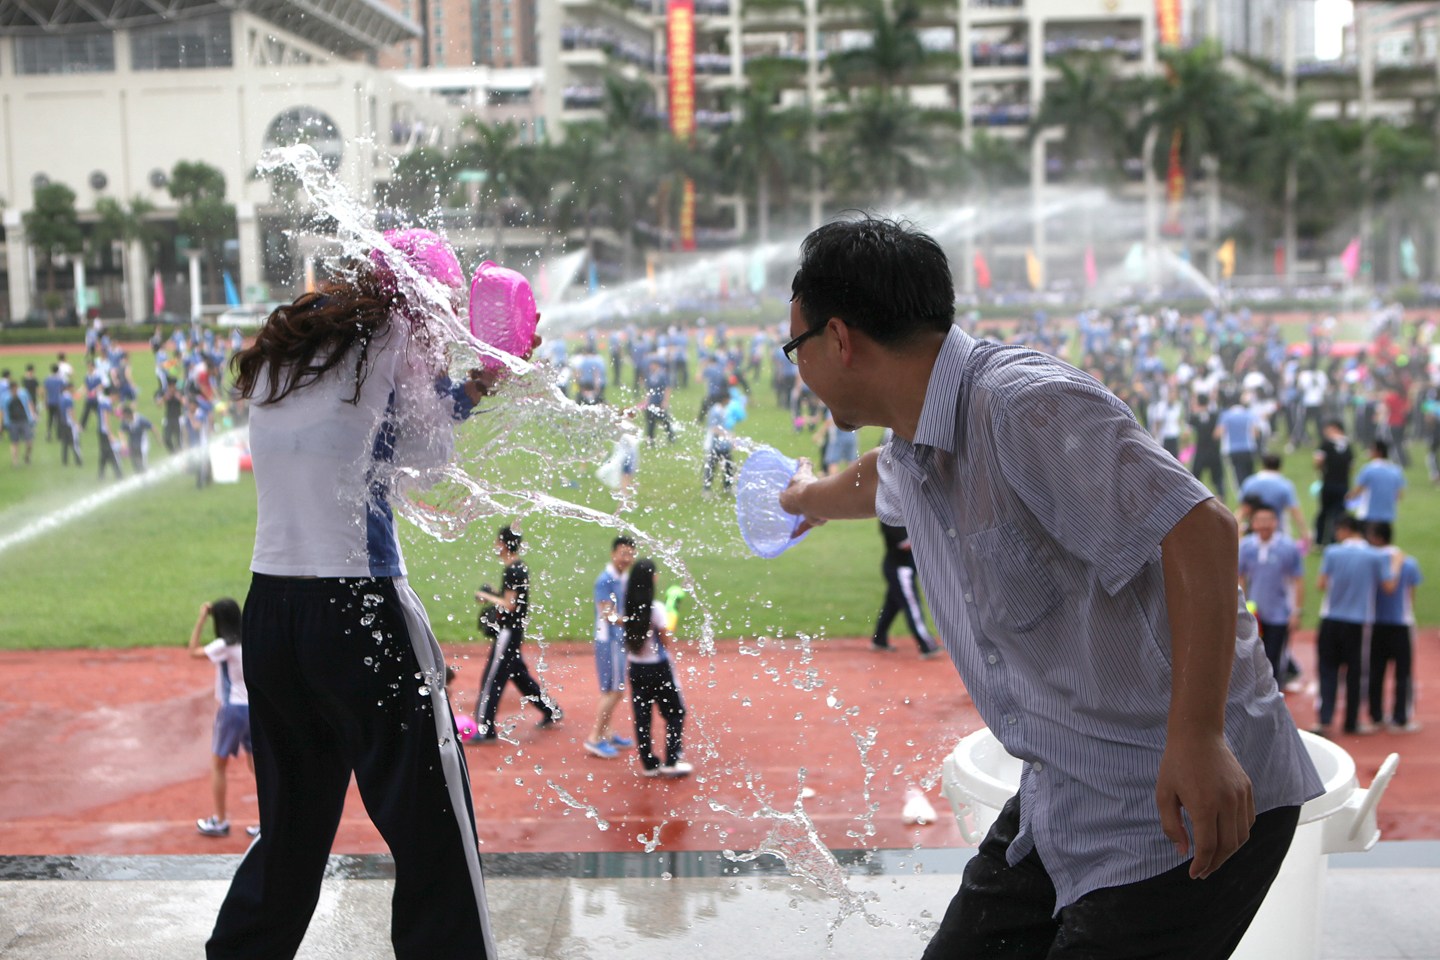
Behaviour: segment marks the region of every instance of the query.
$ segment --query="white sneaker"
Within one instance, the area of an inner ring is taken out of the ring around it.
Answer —
[[[246,826],[246,832],[249,837],[254,838],[260,837],[261,829],[259,825]]]
[[[662,772],[662,767],[648,768],[642,766],[639,771],[639,773],[642,777],[651,778],[655,778],[660,776]]]
[[[219,820],[213,816],[197,820],[196,824],[197,830],[202,835],[214,837],[225,837],[229,835],[230,827],[228,820],[224,821]]]
[[[674,778],[684,777],[690,775],[694,769],[693,764],[686,761],[681,760],[672,765],[668,765],[660,767],[660,773],[664,776]]]

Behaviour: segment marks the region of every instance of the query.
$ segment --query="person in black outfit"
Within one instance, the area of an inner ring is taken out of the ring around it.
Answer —
[[[928,658],[939,654],[939,648],[926,626],[918,592],[919,584],[908,534],[904,527],[890,525],[880,521],[880,527],[885,543],[885,553],[882,570],[887,586],[887,593],[876,623],[872,639],[872,648],[877,651],[891,651],[888,636],[890,626],[898,614],[903,612],[911,632],[919,647],[921,656]]]
[[[1211,478],[1211,486],[1218,498],[1223,502],[1225,498],[1225,471],[1219,441],[1214,435],[1220,418],[1218,412],[1210,407],[1208,395],[1197,394],[1188,423],[1194,435],[1194,458],[1191,465],[1192,474],[1201,481],[1207,471]]]
[[[1314,542],[1319,547],[1335,542],[1334,526],[1337,520],[1345,514],[1345,497],[1350,488],[1354,456],[1353,449],[1340,421],[1333,418],[1325,422],[1322,428],[1323,441],[1315,454],[1314,462],[1321,479],[1320,506],[1316,517]]]
[[[522,544],[522,536],[508,525],[499,530],[495,545],[504,567],[501,589],[497,594],[484,585],[475,594],[477,603],[493,605],[495,632],[475,711],[477,730],[471,742],[495,741],[498,737],[495,720],[500,698],[507,683],[512,681],[524,699],[535,704],[544,713],[537,726],[546,729],[563,719],[562,711],[544,693],[523,659],[522,650],[528,607],[529,571],[519,556]]]

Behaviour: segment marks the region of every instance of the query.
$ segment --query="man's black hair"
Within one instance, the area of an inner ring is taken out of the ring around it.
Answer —
[[[1373,449],[1380,459],[1388,458],[1389,449],[1389,445],[1386,441],[1377,439],[1373,443]]]
[[[635,549],[636,544],[633,538],[624,535],[615,537],[612,543],[611,551],[612,553],[617,549],[623,546],[628,546]]]
[[[1262,467],[1267,470],[1278,471],[1282,468],[1283,461],[1280,455],[1271,453],[1267,453],[1261,456]]]
[[[1366,525],[1365,532],[1368,537],[1372,537],[1387,546],[1393,542],[1393,525],[1388,521],[1380,521],[1369,521]]]
[[[1334,527],[1337,533],[1342,529],[1355,533],[1361,532],[1361,527],[1359,522],[1353,515],[1345,514],[1336,519]]]
[[[924,332],[946,333],[954,321],[955,305],[953,277],[945,253],[934,239],[906,223],[867,217],[831,222],[812,231],[802,243],[799,268],[792,281],[792,300],[798,300],[808,330],[818,329],[834,316],[882,345],[899,345]]]
[[[514,530],[511,526],[507,524],[499,529],[497,533],[497,539],[504,546],[506,550],[513,554],[518,552],[522,543],[522,537],[520,533]]]
[[[1342,421],[1332,418],[1324,421],[1322,428],[1333,428],[1343,433],[1344,431],[1344,425]]]

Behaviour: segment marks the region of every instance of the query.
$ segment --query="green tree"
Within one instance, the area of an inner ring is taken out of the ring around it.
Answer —
[[[610,199],[608,165],[609,138],[604,124],[597,121],[585,121],[569,125],[564,140],[555,147],[556,168],[559,185],[555,202],[559,223],[564,226],[578,226],[582,232],[583,243],[590,261],[595,262],[594,230],[597,218],[608,211]]]
[[[644,166],[634,161],[656,149],[660,127],[653,91],[647,82],[610,74],[605,79],[602,109],[605,117],[606,144],[601,156],[606,185],[614,193],[619,221],[612,224],[620,238],[623,275],[628,278],[635,274],[635,226],[642,201],[653,194],[655,183]]]
[[[1068,175],[1077,176],[1089,182],[1109,185],[1120,179],[1124,161],[1128,153],[1129,114],[1134,87],[1116,73],[1112,58],[1104,54],[1080,53],[1061,57],[1057,62],[1058,76],[1046,87],[1039,111],[1031,124],[1030,137],[1032,141],[1050,130],[1058,130],[1061,136],[1053,142],[1053,149]]]
[[[47,284],[45,302],[47,314],[47,326],[53,329],[56,321],[55,313],[60,302],[56,289],[55,260],[62,255],[77,255],[83,250],[84,236],[79,224],[74,190],[63,184],[50,183],[35,190],[33,209],[25,214],[23,218],[27,239],[34,247],[42,251],[46,258]]]
[[[1150,158],[1163,178],[1173,137],[1178,133],[1180,138],[1180,163],[1187,187],[1199,183],[1199,174],[1212,159],[1217,164],[1215,176],[1223,177],[1231,169],[1236,156],[1236,133],[1246,125],[1245,110],[1251,101],[1245,88],[1225,67],[1221,50],[1215,43],[1207,41],[1194,47],[1160,52],[1168,74],[1142,84],[1141,90],[1149,105],[1141,121],[1141,132],[1155,131],[1155,156]]]
[[[505,203],[510,191],[519,157],[518,146],[518,127],[512,120],[495,125],[473,115],[462,122],[462,127],[471,137],[454,148],[453,156],[459,167],[468,171],[478,171],[484,175],[478,191],[481,206],[488,211],[495,230],[495,256],[503,259],[504,241]]]
[[[857,0],[852,5],[862,8],[864,28],[871,36],[870,45],[834,53],[826,59],[837,86],[846,89],[861,86],[874,86],[888,93],[924,74],[939,70],[953,71],[958,60],[953,52],[926,50],[920,37],[921,5],[913,0],[895,0],[894,4],[881,0]]]
[[[392,176],[386,189],[386,199],[410,218],[420,221],[432,220],[444,206],[446,200],[454,190],[458,164],[441,149],[421,146],[396,159]]]
[[[206,259],[210,295],[213,302],[219,299],[218,292],[221,288],[220,276],[225,242],[236,237],[236,218],[234,206],[226,201],[226,181],[222,171],[202,161],[178,161],[172,171],[168,188],[172,198],[178,201],[177,224],[179,231],[188,238],[190,249],[203,251]]]
[[[553,144],[541,141],[519,145],[516,149],[516,162],[510,182],[513,194],[523,204],[520,214],[521,223],[540,231],[546,259],[550,256],[555,234],[551,228],[557,220],[555,206],[563,185],[562,157],[560,149]]]
[[[154,253],[161,236],[159,229],[148,219],[155,209],[155,205],[140,195],[135,195],[127,206],[113,197],[102,197],[96,202],[97,221],[91,235],[92,242],[99,247],[117,244],[121,247],[120,260],[123,286],[126,292],[123,305],[126,322],[134,322],[129,310],[131,285],[138,280],[130,274],[130,252],[135,245],[140,245],[147,264],[153,261]],[[146,271],[142,269],[140,275],[142,281]]]
[[[778,191],[784,198],[813,162],[806,140],[810,119],[806,110],[778,108],[776,92],[761,85],[753,85],[736,95],[731,108],[739,113],[738,118],[719,133],[714,146],[716,162],[727,186],[750,197],[755,202],[758,239],[761,244],[769,241],[772,198]]]
[[[892,203],[904,196],[919,196],[927,190],[935,167],[934,159],[939,152],[937,142],[925,123],[922,113],[906,100],[882,88],[864,91],[852,98],[849,109],[826,114],[821,126],[827,133],[823,163],[834,195],[841,203],[865,205],[877,199]]]

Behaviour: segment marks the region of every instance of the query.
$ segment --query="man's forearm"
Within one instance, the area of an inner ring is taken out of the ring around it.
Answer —
[[[865,454],[849,468],[838,474],[818,479],[795,490],[787,490],[782,496],[781,505],[789,512],[818,520],[858,519],[873,518],[875,514],[875,501],[878,484],[877,462],[879,453],[877,448]]]
[[[1170,736],[1223,732],[1225,706],[1234,651],[1237,603],[1236,596],[1238,539],[1234,518],[1213,498],[1196,506],[1171,530],[1162,543],[1162,558],[1172,653],[1172,689],[1168,728]]]

